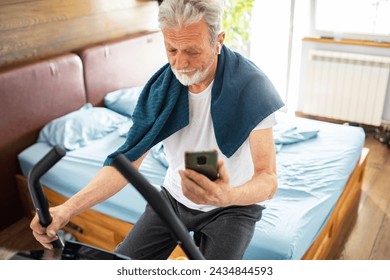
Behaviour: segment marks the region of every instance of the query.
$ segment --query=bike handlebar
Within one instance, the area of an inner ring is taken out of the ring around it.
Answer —
[[[33,166],[28,175],[28,186],[33,203],[41,225],[45,227],[49,226],[52,221],[52,218],[49,212],[49,206],[48,201],[40,183],[40,178],[66,154],[65,150],[62,146],[56,145],[39,161]],[[53,248],[63,248],[64,244],[62,240],[58,236],[58,239],[52,242]]]

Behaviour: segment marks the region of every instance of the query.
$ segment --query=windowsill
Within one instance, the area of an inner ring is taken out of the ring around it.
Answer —
[[[390,48],[390,42],[386,42],[366,41],[362,40],[342,39],[335,39],[331,37],[320,37],[322,38],[314,37],[305,37],[301,40],[306,41],[317,42],[321,43],[342,44],[355,45],[368,46],[375,47]]]

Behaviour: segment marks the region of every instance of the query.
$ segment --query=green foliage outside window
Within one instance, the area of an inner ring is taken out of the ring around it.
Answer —
[[[244,52],[248,52],[248,49],[250,37],[250,32],[251,12],[253,8],[255,0],[225,0],[225,11],[223,19],[223,29],[226,33],[226,37],[225,42],[228,46],[238,51]]]

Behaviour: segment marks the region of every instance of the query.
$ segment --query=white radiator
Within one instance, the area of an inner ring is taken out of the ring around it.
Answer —
[[[370,125],[379,126],[381,123],[385,97],[389,81],[390,57],[385,57],[352,53],[314,50],[310,50],[308,64],[305,73],[305,78],[301,80],[303,84],[298,107],[298,111],[311,115]]]

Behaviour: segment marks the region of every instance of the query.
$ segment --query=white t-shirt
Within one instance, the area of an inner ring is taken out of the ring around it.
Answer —
[[[230,179],[230,184],[232,187],[241,185],[253,177],[254,171],[253,163],[248,138],[230,158],[225,157],[218,147],[215,136],[213,124],[210,110],[211,104],[211,91],[213,82],[202,92],[196,94],[189,92],[189,125],[170,136],[163,141],[164,149],[169,165],[163,185],[177,201],[189,208],[202,211],[209,211],[218,207],[213,206],[196,204],[185,197],[182,192],[181,183],[181,178],[178,171],[185,169],[184,158],[185,151],[203,151],[216,149],[218,152],[218,159],[223,160],[227,169]],[[257,125],[254,130],[269,128],[276,124],[276,119],[273,113]],[[265,204],[263,202],[258,204]]]

